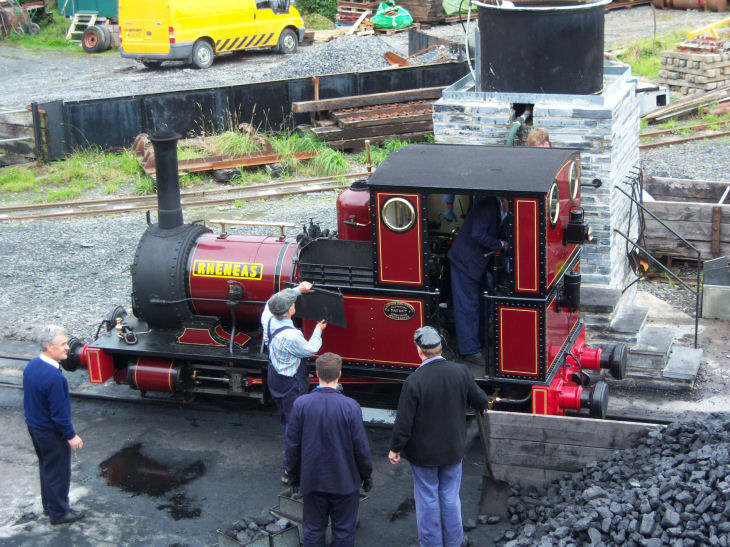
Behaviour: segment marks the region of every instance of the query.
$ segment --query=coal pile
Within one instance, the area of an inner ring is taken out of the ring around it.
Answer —
[[[515,488],[510,499],[511,523],[517,527],[506,531],[499,543],[506,546],[565,546],[592,545],[623,546],[729,546],[730,539],[730,414],[713,414],[702,420],[671,423],[666,428],[654,430],[634,448],[616,452],[603,460],[589,464],[579,476],[567,476],[553,482],[546,488]]]
[[[267,512],[263,512],[260,516],[246,516],[237,521],[231,526],[223,531],[219,531],[219,540],[221,534],[227,539],[233,539],[242,545],[247,545],[280,533],[289,528],[295,526],[287,520],[282,518],[277,519]],[[225,544],[231,544],[230,541]]]

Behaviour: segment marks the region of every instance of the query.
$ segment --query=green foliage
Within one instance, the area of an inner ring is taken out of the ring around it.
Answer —
[[[637,41],[631,44],[625,48],[624,52],[617,56],[619,60],[631,66],[632,74],[645,77],[652,80],[657,77],[661,66],[660,53],[664,50],[674,49],[677,44],[685,39],[687,35],[687,30],[683,29],[660,35],[654,40],[650,38]]]
[[[35,173],[29,169],[18,167],[8,167],[10,168],[0,169],[0,190],[3,194],[20,192],[35,191],[38,185]]]
[[[336,0],[297,0],[296,7],[303,14],[319,14],[332,21],[334,21],[337,13],[337,4]]]
[[[334,28],[333,21],[317,13],[311,13],[309,14],[303,14],[302,16],[306,30],[319,30],[330,29]]]
[[[398,139],[396,136],[383,142],[382,145],[371,146],[371,161],[374,166],[380,165],[390,153],[398,149],[411,143],[410,141]],[[366,154],[364,150],[357,157],[358,163],[365,165],[367,162]]]
[[[302,135],[298,133],[291,133],[270,139],[274,150],[279,154],[285,157],[284,161],[292,172],[305,175],[331,176],[344,174],[349,170],[349,164],[342,152],[333,149],[317,139],[313,134],[309,133]],[[308,152],[310,151],[317,152],[317,156],[305,162],[295,160],[292,155],[297,152]]]
[[[212,138],[209,147],[213,155],[231,155],[248,154],[260,151],[260,149],[250,134],[234,131],[227,131]]]
[[[41,50],[67,51],[83,55],[87,55],[78,43],[69,42],[65,37],[69,23],[63,16],[59,15],[54,6],[48,9],[54,9],[52,23],[41,27],[40,35],[20,35],[14,32],[4,39],[9,43],[19,45],[29,49]]]

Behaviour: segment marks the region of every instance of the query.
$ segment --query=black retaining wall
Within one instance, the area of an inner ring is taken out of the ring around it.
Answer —
[[[139,133],[151,133],[167,128],[183,135],[221,132],[243,122],[250,123],[262,130],[278,130],[309,122],[309,114],[291,114],[291,102],[313,100],[314,94],[312,78],[296,79],[90,100],[41,102],[38,107],[46,112],[47,119],[46,140],[46,157],[50,160],[58,159],[78,149],[96,146],[106,149],[129,147]],[[386,69],[374,71],[319,76],[319,99],[450,85],[466,74],[468,69],[465,63],[445,63],[441,64]]]

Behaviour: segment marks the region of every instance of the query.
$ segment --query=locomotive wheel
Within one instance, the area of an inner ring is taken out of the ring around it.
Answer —
[[[85,30],[83,34],[81,43],[84,50],[88,53],[97,53],[103,51],[104,41],[103,31],[98,26],[94,25]]]
[[[288,28],[284,29],[280,35],[278,42],[278,49],[280,53],[285,54],[294,54],[297,50],[297,38],[295,32]]]
[[[208,68],[212,65],[214,56],[213,47],[207,42],[203,40],[199,40],[194,44],[192,52],[192,63],[197,68],[203,69]]]

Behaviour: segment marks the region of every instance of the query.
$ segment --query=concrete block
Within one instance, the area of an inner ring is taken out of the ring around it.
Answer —
[[[702,318],[730,320],[730,286],[712,285],[704,284],[702,294]]]
[[[644,327],[648,313],[648,308],[640,306],[634,306],[628,305],[622,307],[612,322],[611,329],[614,332],[624,334],[638,333]]]
[[[697,376],[701,362],[703,350],[699,349],[676,346],[672,350],[668,361],[663,373],[663,377],[681,380],[691,380],[693,383]]]
[[[673,344],[676,332],[673,328],[649,326],[642,330],[642,331],[636,346],[630,348],[630,353],[663,358],[668,356]]]

